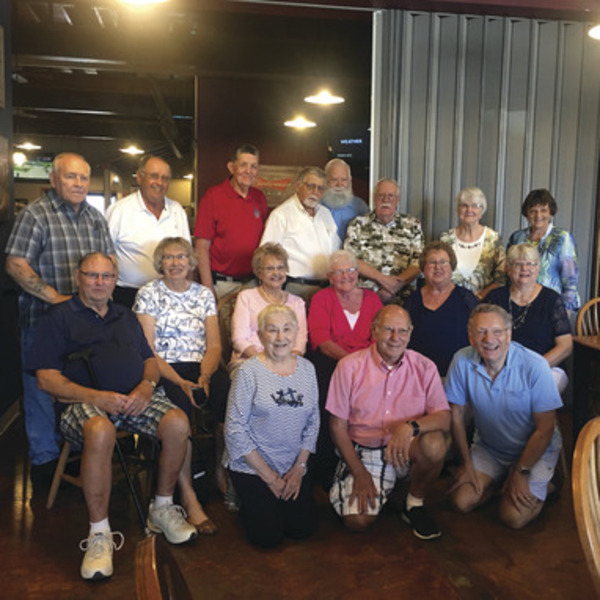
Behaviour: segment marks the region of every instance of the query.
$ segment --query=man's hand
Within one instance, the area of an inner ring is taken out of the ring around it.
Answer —
[[[478,476],[472,462],[470,461],[462,467],[461,467],[454,483],[447,493],[451,493],[462,485],[468,484],[472,485],[475,490],[476,494],[481,495],[483,490]]]
[[[148,380],[144,379],[130,393],[127,397],[128,401],[122,413],[129,416],[137,416],[143,412],[150,402],[154,388]]]
[[[385,460],[396,468],[404,468],[409,465],[410,459],[410,448],[413,438],[413,427],[407,423],[403,423],[396,429],[385,450]]]
[[[97,391],[94,400],[94,405],[103,410],[108,414],[116,416],[125,413],[125,410],[130,400],[129,396],[115,392],[103,391]]]
[[[508,496],[511,501],[518,510],[525,508],[530,510],[534,508],[538,500],[530,491],[527,477],[521,474],[515,468],[511,473],[506,480],[503,489],[503,493]]]
[[[379,495],[373,481],[373,478],[367,470],[363,468],[361,471],[353,475],[353,489],[349,499],[349,504],[352,505],[355,500],[358,502],[358,509],[360,514],[363,514],[367,512],[369,506],[374,509],[376,505],[376,500]]]
[[[383,289],[393,296],[399,292],[404,286],[404,282],[396,276],[381,274],[378,282]]]

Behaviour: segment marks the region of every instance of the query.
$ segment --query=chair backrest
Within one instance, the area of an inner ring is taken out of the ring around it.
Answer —
[[[573,501],[578,532],[583,551],[598,594],[600,595],[600,444],[600,416],[588,422],[581,431],[577,440],[573,457],[572,478]]]
[[[136,547],[135,566],[136,598],[140,600],[192,600],[192,595],[178,565],[161,536],[152,535],[140,541]]]
[[[581,336],[587,336],[598,335],[600,332],[600,298],[593,298],[586,303],[580,310],[576,322],[576,335]]]

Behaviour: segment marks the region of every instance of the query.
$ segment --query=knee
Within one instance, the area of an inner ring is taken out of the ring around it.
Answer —
[[[446,441],[443,433],[439,431],[424,433],[418,440],[419,444],[419,455],[427,461],[430,462],[435,463],[443,461],[445,457],[447,449]]]
[[[471,513],[478,504],[478,499],[471,494],[465,493],[460,487],[453,495],[451,499],[452,504],[455,510],[463,514]]]
[[[87,420],[83,427],[83,431],[84,447],[88,449],[104,450],[111,453],[116,441],[116,429],[112,422],[106,418],[98,416]]]
[[[543,503],[539,502],[537,508],[531,511],[519,511],[511,502],[503,499],[500,505],[499,512],[499,516],[502,523],[511,529],[517,530],[523,528],[532,521],[542,508]]]
[[[185,444],[190,436],[190,431],[189,420],[183,411],[178,408],[173,408],[166,413],[162,418],[157,429],[157,437],[162,441],[167,439],[172,440],[178,440]]]
[[[349,531],[356,532],[364,532],[372,526],[376,519],[377,518],[373,516],[359,515],[348,515],[343,518],[344,525]]]

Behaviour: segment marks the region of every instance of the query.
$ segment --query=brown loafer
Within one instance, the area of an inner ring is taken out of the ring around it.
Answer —
[[[211,536],[216,534],[218,530],[217,526],[214,523],[210,518],[206,519],[199,524],[194,524],[197,530],[199,535],[204,536]]]

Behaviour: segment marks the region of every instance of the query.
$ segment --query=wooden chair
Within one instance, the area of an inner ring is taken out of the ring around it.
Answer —
[[[579,536],[590,572],[597,591],[600,597],[600,451],[600,417],[588,422],[581,431],[576,444],[573,458],[572,473],[572,485],[574,509]]]
[[[165,543],[162,536],[150,535],[137,544],[135,558],[135,569],[136,599],[141,600],[192,600],[192,595],[178,565]]]
[[[66,472],[67,465],[81,459],[81,453],[71,454],[72,446],[70,442],[64,441],[47,498],[46,508],[51,509],[55,502],[61,482],[65,481],[81,489],[82,485],[81,477],[78,475],[72,475]],[[130,461],[135,463],[138,469],[148,470],[152,473],[155,469],[156,461],[155,456],[144,458],[136,456],[134,457],[128,457]],[[133,434],[126,431],[117,431],[117,444],[119,440],[132,437]],[[155,454],[154,447],[152,454]]]
[[[575,330],[577,336],[587,336],[598,335],[600,332],[600,297],[589,300],[580,310],[577,317]]]

